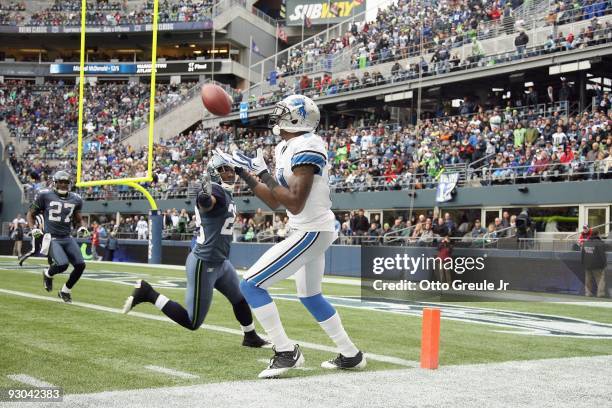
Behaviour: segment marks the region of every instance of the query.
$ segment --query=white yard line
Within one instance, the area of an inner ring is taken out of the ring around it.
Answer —
[[[390,363],[407,367],[414,367],[418,366],[418,362],[412,361],[390,356],[366,353],[366,357],[371,360]],[[64,303],[60,298],[44,296],[30,293],[5,289],[0,289],[0,293],[28,298],[53,302]],[[71,305],[94,310],[118,314],[122,314],[122,309],[75,301]],[[326,352],[337,353],[337,348],[298,340],[294,340],[302,347]],[[243,336],[242,330],[234,329],[215,325],[203,324],[201,328],[214,331]],[[137,317],[160,321],[173,322],[163,315],[155,315],[144,313],[131,311],[128,315]]]
[[[184,379],[198,379],[201,378],[197,375],[164,367],[152,365],[148,365],[143,368],[148,370],[167,375]]]
[[[49,383],[31,376],[24,374],[13,374],[11,375],[7,375],[7,378],[33,387],[44,388],[55,388],[55,385]]]

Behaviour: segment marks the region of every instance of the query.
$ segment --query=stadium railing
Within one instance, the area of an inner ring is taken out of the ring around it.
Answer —
[[[340,94],[356,94],[366,89],[380,86],[410,82],[417,82],[424,78],[439,76],[453,75],[459,72],[505,64],[513,64],[520,60],[563,52],[577,51],[581,49],[564,50],[561,46],[549,50],[544,48],[544,43],[541,44],[527,47],[524,53],[519,55],[516,50],[495,54],[485,55],[478,59],[471,62],[464,61],[458,66],[444,66],[440,69],[425,72],[421,74],[413,70],[409,71],[404,69],[398,74],[388,77],[380,76],[378,80],[371,80],[363,84],[363,78],[357,78],[357,82],[353,82],[346,86],[338,86],[337,90],[321,93],[316,86],[297,91],[299,93],[320,99],[334,97]],[[287,84],[287,89],[283,93],[278,87],[274,92],[261,95],[250,101],[251,109],[264,108],[275,104],[286,96],[294,93],[295,88]],[[585,44],[586,48],[590,46],[605,44],[612,42],[612,30],[605,28],[594,32],[593,44]],[[376,69],[367,68],[362,72],[376,73]],[[239,105],[235,104],[232,111],[238,111]],[[346,77],[342,75],[341,79],[342,83]]]
[[[568,20],[565,25],[555,26],[549,25],[545,18],[533,22],[533,26],[526,31],[531,39],[529,45],[520,55],[514,45],[514,37],[507,44],[502,47],[502,42],[496,41],[486,45],[490,50],[481,54],[473,54],[472,44],[466,33],[463,42],[449,49],[450,54],[460,52],[461,66],[450,68],[449,64],[441,64],[442,68],[436,70],[436,74],[440,74],[507,62],[514,62],[518,60],[551,53],[566,51],[565,47],[556,46],[550,49],[545,49],[548,40],[547,35],[556,32],[574,32],[576,39],[579,35],[575,29],[590,22],[586,19]],[[363,68],[353,65],[336,65],[340,69],[332,69],[334,64],[322,57],[316,59],[316,63],[309,69],[283,75],[284,82],[295,82],[304,74],[319,72],[322,76],[324,72],[345,73],[357,69],[361,71],[376,70],[376,66],[397,61],[402,62],[418,63],[419,57],[423,56],[428,60],[434,55],[432,51],[440,45],[435,42],[428,42],[418,46],[406,55],[390,56],[378,58],[375,64],[370,64]],[[275,86],[269,86],[266,80],[250,88],[249,94],[265,95],[275,91]],[[601,43],[612,40],[612,34],[609,29],[605,28],[594,32],[595,41]],[[488,30],[486,35],[484,34],[477,36],[478,41],[496,38],[500,32],[505,32],[506,27],[502,27],[495,30]],[[612,6],[603,10],[598,11],[597,17],[605,16],[612,13]],[[520,26],[512,28],[512,34],[516,34],[520,30],[527,28]],[[417,72],[409,74],[410,79],[420,78]],[[422,76],[431,76],[431,72],[427,72]],[[251,68],[256,72],[260,68]],[[505,49],[500,52],[500,47]]]
[[[510,167],[502,169],[504,174],[496,173],[499,169],[493,168],[481,170],[484,174],[473,173],[461,175],[460,180],[467,180],[463,182],[458,182],[458,186],[468,185],[473,186],[488,186],[494,184],[513,184],[547,182],[558,182],[588,180],[598,180],[612,178],[612,166],[603,160],[595,161],[577,161],[565,164],[556,162],[543,165],[529,165]],[[331,177],[330,182],[330,190],[335,193],[407,190],[419,189],[436,188],[438,184],[437,176],[422,172],[412,174],[407,172],[392,176],[368,177],[364,176],[345,178]],[[140,193],[113,186],[109,186],[91,191],[79,191],[84,200],[133,200],[142,198]],[[193,197],[193,193],[186,187],[170,190],[153,185],[148,188],[154,198],[162,200],[173,199],[179,199]],[[240,183],[235,186],[234,195],[239,196],[252,195],[246,184]],[[25,192],[25,200],[32,200],[36,192],[32,189]],[[460,172],[468,172],[468,168],[460,166],[453,170]],[[443,164],[440,169],[444,168]]]

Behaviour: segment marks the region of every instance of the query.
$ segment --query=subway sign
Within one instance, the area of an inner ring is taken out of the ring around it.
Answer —
[[[365,0],[339,1],[311,0],[287,0],[287,25],[293,26],[324,24],[330,24],[339,23],[366,10]],[[310,21],[305,21],[307,17]]]

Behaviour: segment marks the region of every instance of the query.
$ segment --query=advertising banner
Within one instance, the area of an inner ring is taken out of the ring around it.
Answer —
[[[308,0],[287,0],[287,17],[286,21],[288,26],[301,26],[308,19],[312,25],[331,24],[336,24],[341,22],[366,10],[366,5],[364,0],[342,1]]]

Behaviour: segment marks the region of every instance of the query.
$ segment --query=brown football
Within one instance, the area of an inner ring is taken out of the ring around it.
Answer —
[[[204,84],[201,89],[201,95],[202,101],[206,109],[211,113],[217,116],[227,116],[231,111],[233,101],[231,97],[227,94],[223,88],[214,84]]]

